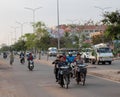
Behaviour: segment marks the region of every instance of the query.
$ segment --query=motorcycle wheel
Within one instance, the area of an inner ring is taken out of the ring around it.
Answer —
[[[60,79],[60,83],[59,83],[62,88],[63,88],[64,84],[63,75],[59,75],[61,76]]]
[[[76,72],[76,81],[79,86],[80,78],[80,73],[78,72]]]
[[[67,76],[65,76],[64,79],[65,88],[68,89],[69,81],[69,77]]]
[[[33,66],[32,65],[31,67],[29,63],[28,68],[31,72],[34,68],[34,63]]]
[[[81,76],[81,80],[83,87],[85,84],[85,78],[86,78],[84,73],[83,73],[79,76]]]

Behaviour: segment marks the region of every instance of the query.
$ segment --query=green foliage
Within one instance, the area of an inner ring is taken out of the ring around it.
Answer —
[[[90,48],[91,46],[91,44],[89,43],[83,43],[82,46],[82,48]]]
[[[104,13],[104,19],[102,21],[103,23],[108,25],[108,26],[105,32],[106,37],[110,38],[111,40],[118,39],[120,35],[120,13],[118,10],[114,12],[108,12]]]
[[[18,51],[26,51],[26,49],[27,49],[25,45],[25,41],[23,40],[19,40],[19,41],[15,43],[12,47],[13,50]]]
[[[0,50],[1,51],[9,51],[10,49],[10,47],[8,46],[3,46]]]
[[[109,25],[113,25],[120,24],[120,13],[117,9],[115,12],[107,12],[103,14],[104,19],[102,21],[103,23]]]

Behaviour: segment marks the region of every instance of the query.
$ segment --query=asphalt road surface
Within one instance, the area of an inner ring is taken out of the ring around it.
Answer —
[[[41,64],[40,61],[36,60],[35,61],[35,67],[33,71],[29,71],[27,67],[27,61],[24,65],[19,63],[19,59],[15,57],[15,61],[12,67],[9,64],[9,58],[6,60],[5,60],[0,57],[0,60],[2,65],[0,65],[0,97],[120,97],[120,83],[113,82],[111,81],[96,77],[88,75],[87,76],[86,80],[86,84],[85,86],[79,85],[77,85],[74,79],[71,79],[71,82],[68,89],[62,88],[58,85],[55,81],[53,70],[53,66],[50,66],[46,64]]]

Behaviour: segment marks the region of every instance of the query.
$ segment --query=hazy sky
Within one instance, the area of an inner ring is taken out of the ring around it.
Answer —
[[[16,24],[16,21],[23,23],[24,22],[28,22],[28,24],[24,24],[24,28],[23,31],[24,33],[31,32],[32,32],[32,28],[29,22],[32,22],[33,17],[32,11],[25,9],[25,7],[34,8],[41,7],[43,8],[41,8],[34,13],[36,13],[35,17],[36,21],[42,21],[48,26],[52,26],[57,25],[57,10],[56,8],[57,4],[57,0],[0,0],[0,44],[5,43],[10,44],[12,38],[15,38],[15,32],[13,27],[17,26],[18,28],[16,29],[17,35],[17,39],[21,34],[21,32],[20,25]],[[83,22],[83,21],[91,19],[97,21],[98,21],[102,18],[101,17],[102,10],[98,8],[95,8],[95,6],[97,6],[101,8],[112,7],[104,11],[113,11],[117,9],[120,9],[120,0],[59,0],[60,18],[60,24],[67,23],[72,23],[72,22],[68,20],[73,20],[78,19]],[[78,21],[74,22],[77,23],[78,23]]]

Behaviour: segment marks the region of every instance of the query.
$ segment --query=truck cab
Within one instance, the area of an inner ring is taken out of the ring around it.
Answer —
[[[107,63],[111,64],[113,60],[113,55],[112,51],[107,45],[103,44],[97,44],[99,45],[95,45],[94,44],[93,49],[92,55],[90,59],[91,59],[91,63],[93,64],[97,63],[98,64],[102,63],[103,64]]]

